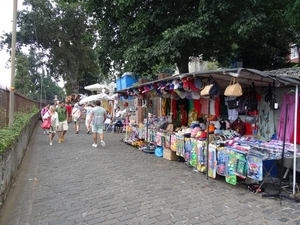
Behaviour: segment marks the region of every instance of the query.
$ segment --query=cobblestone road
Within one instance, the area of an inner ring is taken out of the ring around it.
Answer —
[[[210,224],[300,224],[300,205],[293,201],[284,199],[280,207],[278,198],[264,198],[259,194],[254,194],[248,191],[244,185],[233,186],[220,179],[215,180],[207,179],[205,175],[194,171],[185,164],[174,161],[169,161],[151,154],[146,154],[120,141],[124,134],[106,134],[106,147],[92,148],[92,135],[87,135],[84,126],[79,134],[75,134],[71,128],[68,132],[64,143],[58,145],[56,137],[53,146],[49,146],[47,138],[37,124],[27,152],[20,169],[20,174],[1,212],[0,225],[40,225],[107,224],[121,225],[130,224],[144,225],[153,224],[199,224],[203,225]]]

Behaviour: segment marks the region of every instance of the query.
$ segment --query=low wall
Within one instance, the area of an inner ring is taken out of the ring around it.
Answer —
[[[19,167],[22,161],[28,146],[28,144],[38,120],[38,113],[36,115],[32,117],[30,122],[23,130],[17,140],[13,145],[10,150],[0,156],[0,172],[1,178],[0,176],[1,181],[0,186],[0,193],[1,197],[0,202],[0,209],[6,199],[11,188],[13,183],[14,183],[17,176]]]

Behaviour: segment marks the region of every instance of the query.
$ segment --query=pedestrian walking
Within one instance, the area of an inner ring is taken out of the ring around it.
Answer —
[[[72,120],[72,107],[70,103],[66,103],[65,107],[66,107],[68,114],[68,118],[67,122],[70,123]]]
[[[92,126],[93,138],[94,142],[92,146],[95,147],[97,147],[97,136],[99,133],[99,137],[101,142],[102,147],[104,147],[105,146],[103,129],[104,129],[104,122],[106,119],[106,111],[102,106],[101,108],[101,103],[98,99],[95,103],[96,106],[91,110],[90,116],[88,124],[89,129],[91,129],[91,124]]]
[[[40,115],[40,119],[41,117],[43,121],[43,117],[48,110],[49,110],[50,104],[48,104],[41,110]],[[45,136],[46,132],[46,129],[43,129],[43,133]]]
[[[83,118],[84,118],[83,109],[82,105],[79,103],[78,105],[78,109],[79,109],[81,113],[80,120]],[[82,130],[80,128],[80,123],[78,123],[78,131]]]
[[[86,112],[85,124],[87,129],[87,134],[88,134],[92,131],[90,130],[88,125],[91,111],[93,107],[93,105],[89,103],[87,104],[83,107]]]
[[[82,113],[80,109],[78,108],[78,104],[77,102],[74,106],[74,108],[72,110],[72,116],[74,124],[74,130],[76,134],[78,134],[80,129],[80,121]]]
[[[59,126],[58,113],[57,114],[55,105],[51,105],[48,110],[43,116],[43,120],[48,119],[50,117],[51,117],[50,122],[51,120],[51,125],[49,129],[46,129],[47,134],[48,132],[49,140],[49,144],[52,145],[53,139],[57,130]]]
[[[60,101],[58,107],[57,106],[56,110],[58,114],[59,125],[58,130],[58,139],[59,137],[58,143],[60,143],[64,141],[65,139],[65,135],[68,129],[68,121],[67,123],[68,118],[68,114],[67,109],[66,109],[63,101]]]

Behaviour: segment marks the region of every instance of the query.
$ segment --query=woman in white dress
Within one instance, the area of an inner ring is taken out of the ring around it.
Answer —
[[[52,104],[49,108],[49,110],[44,114],[42,119],[44,120],[50,118],[51,124],[51,125],[49,129],[46,129],[46,131],[49,137],[49,144],[52,145],[53,139],[58,128],[59,124],[58,117],[58,113],[56,111],[56,107],[53,105]]]

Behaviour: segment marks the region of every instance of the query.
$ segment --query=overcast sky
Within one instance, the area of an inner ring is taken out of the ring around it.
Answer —
[[[3,34],[3,30],[5,32],[11,32],[12,30],[13,7],[13,0],[1,0],[0,15],[0,36],[4,35]],[[11,72],[10,68],[8,69],[5,68],[5,64],[10,57],[11,56],[5,52],[7,51],[3,50],[1,51],[0,52],[0,85],[3,87],[10,87],[10,76]],[[21,9],[22,4],[23,0],[18,0],[18,9]]]

